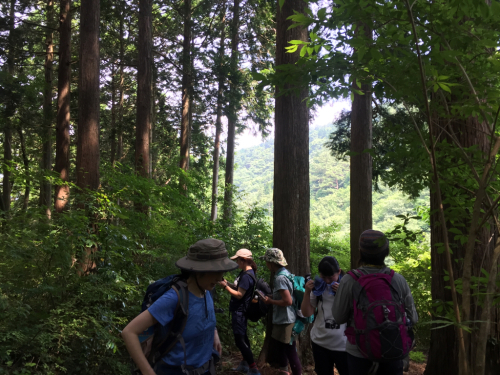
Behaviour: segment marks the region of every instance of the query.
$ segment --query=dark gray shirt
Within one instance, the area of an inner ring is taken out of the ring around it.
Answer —
[[[349,326],[353,326],[353,322],[351,320],[353,313],[353,308],[352,287],[356,282],[351,276],[347,274],[342,279],[335,297],[335,302],[332,308],[332,314],[336,322],[340,324],[347,322]],[[406,313],[411,322],[414,324],[418,322],[418,315],[416,311],[414,301],[409,287],[405,279],[402,275],[395,273],[393,277],[393,284],[404,300]],[[356,345],[350,344],[348,340],[346,343],[346,351],[350,354],[357,357],[364,358],[358,349]],[[369,267],[359,267],[365,270],[370,274],[380,272],[381,268]]]

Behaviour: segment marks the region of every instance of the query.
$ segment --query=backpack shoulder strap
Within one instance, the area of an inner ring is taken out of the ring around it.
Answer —
[[[357,281],[357,280],[366,274],[360,269],[354,269],[347,272],[353,279]]]
[[[244,274],[246,274],[252,278],[254,282],[255,285],[257,282],[256,276],[252,273],[251,274],[249,269],[248,271],[245,271]]]
[[[385,267],[382,271],[382,273],[388,274],[392,278],[394,275],[395,273],[396,272],[388,267]]]
[[[189,311],[189,292],[187,287],[187,283],[183,280],[179,279],[174,281],[172,288],[176,293],[178,297],[178,301],[176,307],[173,320],[177,318],[182,319],[180,328],[177,332],[173,332],[173,327],[170,327],[168,333],[163,339],[161,345],[168,339],[174,336],[172,341],[163,351],[160,358],[163,358],[180,340],[183,345],[184,355],[185,362],[186,360],[186,355],[185,346],[183,343],[183,339],[182,334],[185,328],[187,322]]]

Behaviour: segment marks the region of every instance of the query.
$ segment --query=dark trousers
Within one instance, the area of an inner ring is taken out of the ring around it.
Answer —
[[[239,312],[232,312],[232,327],[235,340],[235,344],[242,354],[244,360],[250,365],[254,364],[254,359],[253,354],[251,350],[250,343],[247,334],[247,320],[243,313]]]
[[[335,365],[340,375],[349,375],[348,365],[347,360],[347,353],[344,351],[333,351],[316,344],[311,340],[313,354],[315,365],[315,372],[319,375],[333,375],[333,369]]]
[[[349,375],[390,375],[403,375],[403,361],[399,360],[386,363],[378,363],[378,370],[375,372],[369,372],[375,364],[371,361],[367,359],[363,358],[356,357],[350,354],[347,354],[348,363],[349,371]]]
[[[281,369],[287,368],[289,363],[293,375],[302,375],[302,369],[301,365],[296,348],[296,343],[294,340],[293,345],[283,343],[273,338],[271,340],[271,347],[276,353],[276,358],[279,365]]]

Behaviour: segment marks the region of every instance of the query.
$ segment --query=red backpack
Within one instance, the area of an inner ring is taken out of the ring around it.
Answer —
[[[413,345],[413,335],[407,324],[408,320],[406,314],[404,300],[393,284],[394,271],[386,267],[379,273],[367,274],[366,270],[360,269],[349,271],[348,274],[356,281],[352,289],[354,314],[352,320],[354,325],[347,328],[345,333],[350,343],[356,345],[364,357],[375,362],[388,362],[402,359],[408,355]]]

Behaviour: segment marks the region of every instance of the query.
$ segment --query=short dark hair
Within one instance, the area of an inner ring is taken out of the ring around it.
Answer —
[[[385,266],[385,259],[388,255],[389,253],[389,249],[387,249],[378,254],[368,254],[362,251],[360,251],[360,259],[359,261],[360,265],[365,264],[375,265],[380,266]]]
[[[331,256],[327,256],[322,259],[318,265],[318,271],[324,276],[332,276],[336,273],[340,271],[340,267],[338,262],[335,257]]]

